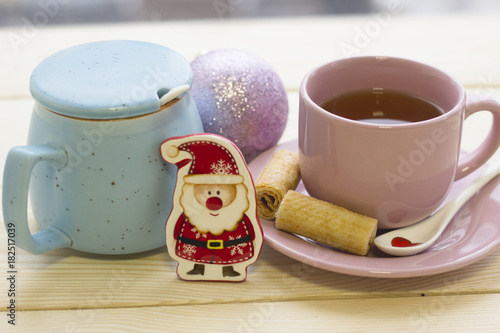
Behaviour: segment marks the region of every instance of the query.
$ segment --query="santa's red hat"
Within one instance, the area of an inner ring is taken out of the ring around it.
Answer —
[[[227,148],[216,141],[206,140],[195,140],[191,141],[186,141],[177,145],[173,141],[168,144],[169,139],[165,142],[168,146],[162,148],[162,154],[165,159],[171,163],[176,164],[178,168],[189,167],[189,171],[184,177],[184,182],[192,184],[238,184],[243,183],[244,179],[239,170],[237,162],[235,158]]]

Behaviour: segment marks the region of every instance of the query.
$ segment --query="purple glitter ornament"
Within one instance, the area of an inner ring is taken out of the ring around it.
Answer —
[[[286,92],[280,78],[270,65],[260,58],[246,51],[231,49],[224,49],[210,52],[200,56],[191,63],[194,77],[191,92],[199,111],[205,132],[222,135],[235,143],[242,152],[248,163],[263,151],[275,145],[283,133],[288,118],[288,102]]]

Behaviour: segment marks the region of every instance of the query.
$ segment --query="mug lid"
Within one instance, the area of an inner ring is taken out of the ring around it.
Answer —
[[[34,99],[48,109],[65,116],[88,119],[115,119],[139,116],[158,111],[161,107],[160,98],[174,88],[181,86],[191,86],[193,77],[191,68],[186,59],[176,52],[166,47],[146,42],[126,40],[114,40],[89,43],[68,48],[58,52],[42,61],[33,71],[30,82],[30,90]],[[187,93],[183,92],[179,97]]]

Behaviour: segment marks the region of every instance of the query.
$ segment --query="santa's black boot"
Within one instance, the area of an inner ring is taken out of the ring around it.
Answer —
[[[185,274],[192,275],[204,275],[205,267],[204,265],[199,264],[195,264],[193,269]]]
[[[222,272],[224,277],[228,277],[226,276],[233,277],[240,276],[241,274],[237,272],[233,269],[233,266],[225,266],[224,268],[223,266]]]

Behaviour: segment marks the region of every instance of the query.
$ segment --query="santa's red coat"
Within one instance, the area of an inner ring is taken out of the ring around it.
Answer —
[[[181,214],[175,225],[174,232],[174,238],[176,241],[175,252],[178,257],[199,263],[214,264],[234,264],[246,261],[253,257],[255,253],[253,241],[255,238],[255,233],[250,219],[245,215],[234,231],[225,231],[220,235],[214,235],[210,232],[206,233],[201,233],[192,225],[184,214]]]

